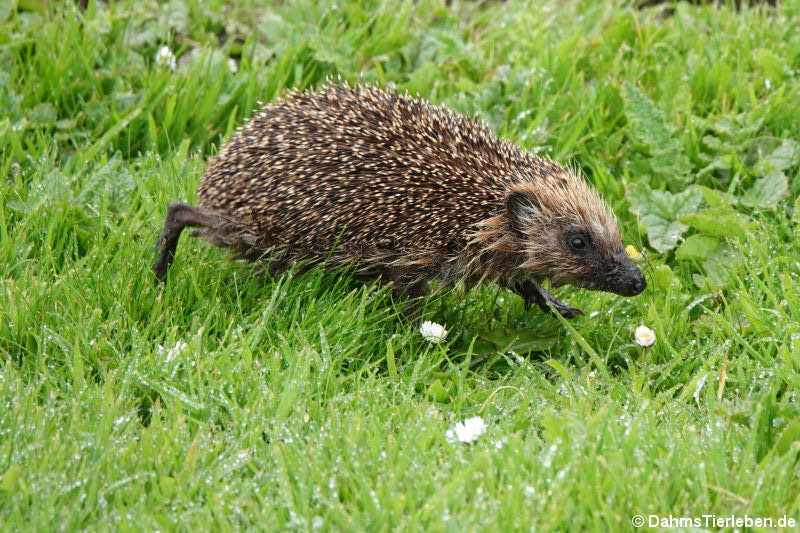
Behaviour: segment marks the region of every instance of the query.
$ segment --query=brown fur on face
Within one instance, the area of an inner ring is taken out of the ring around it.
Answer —
[[[480,223],[471,243],[481,247],[480,255],[489,259],[484,261],[486,270],[495,270],[493,278],[506,280],[504,285],[511,286],[520,280],[531,279],[539,282],[547,278],[555,286],[570,284],[581,287],[626,293],[635,291],[628,286],[632,278],[640,279],[641,274],[625,253],[615,217],[598,193],[578,175],[563,168],[558,172],[549,175],[534,183],[524,180],[509,185],[504,212]],[[574,249],[570,244],[577,238],[584,244],[584,249]]]
[[[519,184],[511,188],[507,204],[508,214],[512,227],[524,237],[519,242],[527,258],[518,268],[542,273],[541,278],[548,278],[554,286],[570,283],[582,286],[590,286],[604,265],[615,260],[624,250],[615,218],[604,202],[584,180],[565,170],[533,187],[528,183]],[[580,253],[570,249],[569,241],[573,238],[584,238],[591,249]]]

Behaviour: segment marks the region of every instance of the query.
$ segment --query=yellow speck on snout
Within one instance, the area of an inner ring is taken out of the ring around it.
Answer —
[[[624,248],[627,254],[632,260],[636,261],[640,261],[643,257],[641,253],[632,245],[628,245]]]

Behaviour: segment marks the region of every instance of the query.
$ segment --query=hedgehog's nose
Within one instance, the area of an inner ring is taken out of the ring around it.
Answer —
[[[645,288],[647,284],[645,279],[643,275],[639,272],[639,277],[632,282],[633,295],[636,295],[642,292]]]
[[[636,265],[626,256],[622,256],[618,260],[620,264],[615,273],[614,279],[610,281],[615,288],[612,291],[624,296],[635,296],[641,293],[647,286],[646,280],[640,268]]]

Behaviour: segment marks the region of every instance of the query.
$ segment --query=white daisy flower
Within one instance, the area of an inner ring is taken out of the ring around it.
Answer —
[[[423,337],[430,342],[434,342],[434,343],[442,341],[446,336],[448,332],[442,325],[431,321],[424,321],[420,328],[420,332]]]
[[[455,427],[446,432],[446,437],[449,442],[460,442],[469,443],[474,441],[486,431],[487,427],[481,416],[476,416],[467,419],[462,422],[456,423]]]
[[[160,66],[164,66],[174,71],[176,67],[176,58],[170,49],[166,46],[162,46],[157,52],[154,59],[156,64]]]
[[[656,337],[654,331],[643,325],[641,325],[635,329],[635,339],[638,344],[643,347],[647,347],[651,346],[655,343]]]

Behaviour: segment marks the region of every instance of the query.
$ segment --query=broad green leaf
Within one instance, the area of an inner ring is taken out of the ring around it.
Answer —
[[[631,125],[628,133],[633,141],[638,144],[646,147],[650,157],[647,161],[654,172],[659,175],[669,175],[671,179],[684,177],[689,173],[691,166],[688,157],[682,151],[679,143],[672,135],[662,111],[654,104],[652,100],[633,84],[626,82],[623,86],[623,97],[625,104],[625,114]]]
[[[731,204],[733,200],[732,200],[721,192],[702,185],[695,185],[693,188],[700,192],[706,204],[710,207],[724,207]]]
[[[651,190],[645,183],[640,183],[628,189],[626,196],[630,203],[632,212],[640,217],[640,222],[645,228],[651,247],[662,253],[667,252],[676,246],[680,238],[687,228],[679,219],[683,215],[696,212],[703,196],[697,191],[691,188],[677,194],[666,191]]]
[[[774,151],[764,158],[760,166],[760,171],[765,174],[771,170],[784,170],[796,165],[800,162],[800,145],[792,139],[784,139],[778,147]]]
[[[632,126],[630,134],[633,139],[650,148],[661,148],[672,138],[666,126],[664,115],[646,95],[637,87],[629,82],[625,82],[623,96],[625,104],[625,113]]]
[[[703,144],[712,150],[718,152],[724,153],[733,151],[738,147],[731,143],[723,140],[719,138],[712,135],[705,135],[702,139]]]
[[[708,208],[695,213],[691,213],[680,217],[680,222],[695,228],[702,233],[721,238],[723,239],[733,237],[744,241],[749,219],[730,208]]]
[[[671,288],[680,290],[681,286],[680,280],[673,272],[668,265],[662,264],[654,267],[651,273],[648,277],[650,286],[653,288],[665,291]]]
[[[759,142],[758,133],[763,123],[763,117],[756,118],[743,114],[728,116],[713,120],[704,119],[696,116],[691,117],[691,121],[696,130],[709,132],[702,137],[701,150],[695,155],[705,166],[694,175],[698,177],[718,170],[723,175],[731,171],[735,159],[744,157],[757,147],[753,145]]]
[[[717,238],[712,236],[701,234],[696,234],[687,238],[676,250],[675,255],[677,259],[686,259],[705,260],[719,245],[721,241]]]
[[[730,268],[737,258],[736,251],[732,246],[726,243],[721,243],[709,256],[702,264],[707,275],[716,285],[721,286],[726,285],[730,279]]]
[[[702,176],[712,172],[715,170],[729,171],[732,167],[732,155],[726,153],[725,155],[717,156],[708,164],[697,172],[697,176]]]
[[[741,199],[742,203],[746,206],[774,209],[782,197],[789,195],[787,176],[781,170],[773,170],[763,177],[758,179],[751,188],[747,191]]]

